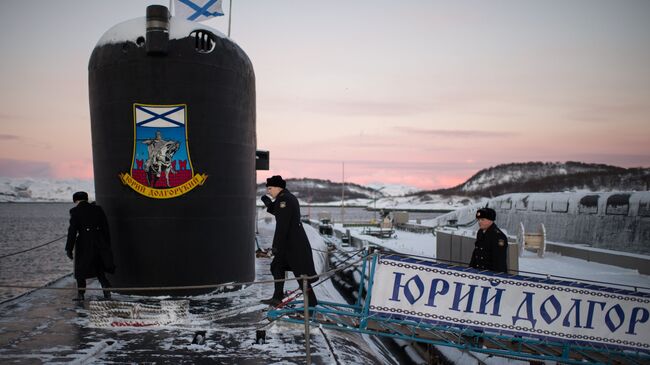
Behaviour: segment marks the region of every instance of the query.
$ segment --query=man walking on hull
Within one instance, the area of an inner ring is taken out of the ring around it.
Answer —
[[[86,192],[76,192],[73,196],[73,202],[77,205],[70,210],[70,222],[65,250],[69,258],[74,260],[74,275],[77,281],[78,293],[76,300],[83,300],[86,286],[86,279],[96,277],[103,288],[110,288],[110,283],[106,277],[105,272],[114,273],[115,268],[113,263],[107,219],[103,210],[100,206],[88,202],[88,196]],[[104,290],[104,298],[110,299],[111,295],[108,290]]]
[[[270,267],[274,279],[285,279],[285,271],[292,271],[296,279],[303,275],[316,276],[311,247],[301,222],[300,207],[297,199],[286,187],[286,182],[278,174],[266,180],[267,192],[274,200],[265,195],[261,199],[267,208],[267,211],[275,216],[276,224],[272,247],[274,257]],[[281,303],[284,296],[284,282],[276,282],[273,297],[261,302],[275,306]],[[310,307],[316,306],[318,301],[310,284],[318,280],[315,278],[310,280],[307,291],[308,303]],[[303,289],[303,283],[298,279],[299,288]]]

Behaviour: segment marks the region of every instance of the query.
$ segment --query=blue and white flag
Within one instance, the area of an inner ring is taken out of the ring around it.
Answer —
[[[222,0],[174,0],[175,16],[192,21],[202,21],[214,17],[224,15],[222,8]]]

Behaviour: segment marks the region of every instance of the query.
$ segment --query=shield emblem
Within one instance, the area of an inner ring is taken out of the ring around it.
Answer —
[[[187,105],[183,104],[173,105],[152,105],[133,103],[134,125],[134,141],[133,154],[130,173],[125,173],[120,175],[122,182],[141,194],[153,198],[173,198],[186,193],[195,187],[203,184],[207,176],[195,173],[191,162],[187,134]]]

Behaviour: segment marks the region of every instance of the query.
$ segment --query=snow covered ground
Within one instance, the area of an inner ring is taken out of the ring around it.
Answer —
[[[304,345],[301,326],[279,322],[267,327],[268,341],[266,345],[253,344],[254,328],[264,320],[263,307],[258,299],[270,297],[272,285],[251,286],[236,292],[209,294],[191,298],[190,312],[211,315],[217,319],[212,323],[201,323],[201,328],[209,331],[204,345],[193,345],[189,343],[196,328],[161,327],[153,329],[133,328],[98,328],[91,326],[87,307],[73,307],[70,299],[73,295],[74,280],[68,277],[56,285],[70,289],[64,292],[41,290],[0,306],[0,358],[4,360],[51,362],[63,361],[92,362],[130,362],[159,360],[180,362],[208,359],[230,363],[246,362],[252,364],[280,363],[285,364],[301,363],[304,359]],[[551,253],[540,259],[535,254],[526,252],[520,263],[520,269],[537,273],[650,288],[650,277],[632,270],[580,260]],[[312,352],[316,363],[334,363],[334,352],[340,364],[372,364],[399,363],[375,337],[357,335],[345,332],[314,328],[312,332]],[[362,228],[350,228],[353,235],[360,239],[401,253],[435,258],[436,243],[434,235],[397,231],[397,237],[382,239],[362,234]],[[516,364],[521,362],[465,352],[440,346],[440,351],[457,364]],[[313,247],[315,264],[319,272],[326,271],[325,244],[315,229],[306,226],[306,232]],[[345,302],[329,280],[315,288],[317,296],[321,299],[341,303]],[[274,222],[265,222],[263,218],[259,221],[261,247],[270,247]],[[268,270],[270,259],[257,259],[258,281],[270,278]],[[141,298],[116,294],[114,299],[125,301],[154,301],[168,298]],[[296,283],[292,280],[287,283],[287,291],[296,288]],[[475,232],[467,230],[469,236]]]
[[[548,251],[543,258],[539,258],[535,252],[524,251],[524,255],[519,260],[519,270],[546,276],[547,275],[558,277],[570,278],[580,281],[596,281],[627,286],[646,288],[650,292],[650,276],[641,274],[636,270],[587,261],[571,257],[566,257]],[[418,234],[397,230],[394,238],[379,238],[363,234],[363,227],[344,228],[338,223],[334,229],[344,232],[348,228],[352,235],[360,240],[403,254],[427,257],[434,259],[436,255],[436,237],[431,234]],[[455,234],[475,237],[476,231],[469,229],[455,230]]]
[[[185,298],[189,303],[189,319],[170,323],[166,313],[157,322],[166,324],[149,327],[126,326],[122,327],[99,327],[91,318],[90,301],[77,305],[70,299],[75,295],[74,280],[71,276],[65,276],[46,289],[41,289],[0,304],[0,362],[38,363],[188,363],[259,364],[303,364],[305,357],[304,326],[277,321],[270,324],[266,317],[267,306],[260,303],[260,299],[270,297],[273,290],[273,284],[249,285],[241,290],[230,292],[218,292]],[[312,327],[310,339],[313,364],[398,364],[399,360],[375,337]],[[314,249],[314,260],[318,273],[327,270],[324,241],[312,227],[305,228]],[[113,301],[146,305],[157,305],[171,297],[148,297],[114,294]],[[314,288],[319,299],[336,302],[345,302],[328,280]],[[259,240],[262,248],[270,248],[275,223],[259,223]],[[256,281],[271,279],[269,258],[258,258],[256,262]],[[256,329],[266,329],[266,344],[255,343]],[[198,330],[206,331],[204,344],[192,344],[192,339]],[[298,287],[293,279],[284,287],[288,292]],[[101,295],[96,291],[89,291],[86,296],[91,300]],[[40,261],[35,259],[33,265],[24,265],[24,270],[31,270]],[[91,280],[88,288],[97,288],[98,284]]]

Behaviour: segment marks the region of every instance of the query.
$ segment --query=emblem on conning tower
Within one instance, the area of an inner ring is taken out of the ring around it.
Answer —
[[[133,103],[134,125],[134,141],[133,154],[130,172],[119,174],[123,183],[142,195],[152,198],[164,199],[178,197],[203,184],[208,175],[202,174],[195,174],[191,162],[188,143],[186,124],[187,120],[187,108],[186,104],[172,105],[150,105]]]

